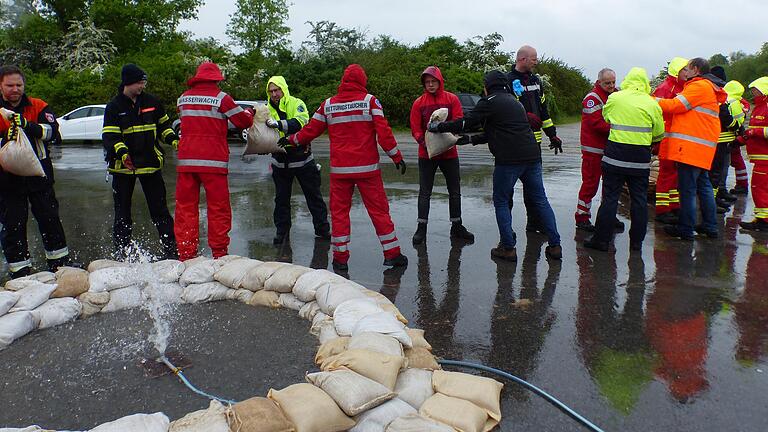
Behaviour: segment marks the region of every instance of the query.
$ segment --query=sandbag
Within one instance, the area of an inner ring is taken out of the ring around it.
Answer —
[[[252,298],[255,293],[251,291],[244,289],[238,289],[233,291],[235,292],[231,294],[231,300],[235,300],[244,303],[248,304]]]
[[[416,410],[408,404],[397,398],[389,401],[377,407],[363,413],[356,417],[357,425],[353,428],[349,432],[384,432],[386,427],[393,421],[400,417],[411,414],[416,414]]]
[[[271,118],[269,108],[264,104],[258,104],[253,107],[254,113],[254,118],[253,125],[247,129],[247,143],[242,156],[254,154],[286,153],[284,149],[276,144],[280,138],[279,132],[275,129],[270,128],[264,123]]]
[[[426,332],[422,329],[406,328],[406,332],[412,341],[412,346],[415,348],[424,348],[431,351],[432,347],[425,338],[424,333]]]
[[[282,262],[277,262],[269,261],[271,262],[266,262],[249,270],[241,282],[242,288],[252,291],[258,291],[264,289],[264,285],[268,278],[279,269],[290,264]]]
[[[216,265],[214,264],[214,260],[206,257],[199,257],[202,259],[194,259],[185,262],[185,269],[180,278],[179,277],[179,282],[182,287],[185,287],[191,284],[202,284],[214,282],[214,275],[216,271]]]
[[[224,267],[226,265],[234,261],[246,258],[241,256],[237,255],[230,254],[214,259],[214,265],[217,271]]]
[[[433,396],[426,400],[417,413],[422,416],[450,426],[461,432],[482,432],[491,430],[495,425],[488,417],[486,413],[483,409],[468,401],[461,399],[452,397],[436,392]]]
[[[304,274],[311,271],[311,269],[303,266],[295,265],[288,265],[278,269],[264,282],[264,289],[270,291],[274,291],[282,293],[291,293],[296,282],[299,277]]]
[[[426,147],[429,158],[432,158],[447,151],[454,146],[458,139],[458,137],[451,133],[435,133],[426,131],[425,138]],[[440,108],[432,112],[430,118],[430,122],[435,121],[443,122],[447,120],[448,114],[448,108]]]
[[[89,274],[86,270],[70,267],[60,267],[55,274],[56,280],[56,288],[50,298],[76,297],[89,290]]]
[[[435,391],[442,394],[466,400],[487,411],[488,416],[497,422],[501,419],[500,396],[503,384],[493,379],[459,372],[450,372],[441,370],[437,370],[433,372],[432,380],[432,384]]]
[[[315,316],[320,310],[319,306],[316,301],[311,301],[313,302],[304,303],[300,309],[298,314],[302,318],[307,320],[312,321]],[[298,298],[297,301],[301,301]]]
[[[20,296],[17,292],[9,291],[0,291],[0,316],[4,315],[15,305],[18,300]]]
[[[6,172],[20,176],[29,177],[45,177],[45,173],[32,145],[23,129],[19,129],[17,139],[6,142],[0,149],[0,167]]]
[[[314,360],[317,365],[321,365],[325,360],[336,355],[346,351],[348,347],[349,337],[340,337],[322,344],[319,348],[315,356]]]
[[[89,273],[89,292],[101,292],[110,291],[135,285],[141,282],[141,273],[132,267],[116,266],[99,269]]]
[[[109,292],[110,294],[109,302],[102,308],[100,312],[104,313],[135,308],[141,306],[144,300],[141,290],[137,285],[129,287],[117,289]]]
[[[181,298],[186,303],[201,303],[226,300],[235,300],[238,295],[237,290],[234,290],[227,287],[218,282],[206,282],[208,283],[192,284],[187,285],[183,290]]]
[[[229,262],[216,271],[213,278],[224,285],[233,289],[238,289],[242,288],[242,282],[246,275],[251,269],[264,263],[262,261],[248,258],[240,258]]]
[[[332,371],[345,368],[352,370],[385,386],[390,389],[394,389],[398,374],[404,362],[404,358],[366,350],[348,350],[324,360],[320,366],[323,371]]]
[[[244,432],[296,432],[295,428],[275,402],[267,398],[255,397],[233,405],[227,415],[231,431]]]
[[[455,432],[456,430],[449,426],[431,420],[416,414],[409,414],[396,419],[390,423],[385,430],[385,432]]]
[[[318,336],[318,339],[321,344],[325,343],[329,341],[340,337],[336,331],[335,326],[332,320],[326,320],[321,324]]]
[[[343,282],[347,281],[345,278],[322,268],[317,270],[312,270],[303,274],[297,279],[293,289],[293,294],[299,299],[306,302],[314,301],[316,297],[316,291],[322,286],[334,282]]]
[[[310,334],[317,336],[320,334],[320,330],[325,321],[332,321],[332,318],[327,315],[321,311],[320,311],[315,314],[312,320],[312,324],[310,328]]]
[[[176,282],[172,283],[150,283],[142,291],[144,296],[147,301],[158,305],[173,304],[179,304],[184,303],[182,296],[184,289]]]
[[[105,423],[90,430],[90,432],[168,432],[170,422],[168,418],[165,414],[159,412],[154,414],[134,414],[111,422]]]
[[[437,361],[437,359],[430,351],[425,348],[410,348],[405,350],[404,354],[406,359],[406,367],[430,370],[436,370],[441,368]]]
[[[32,425],[34,426],[30,426],[23,428],[0,428],[0,432],[55,432],[57,431],[47,429],[43,429],[36,425]]]
[[[363,349],[382,353],[400,357],[404,357],[403,349],[401,343],[393,337],[371,332],[364,332],[350,338],[349,342],[348,349]]]
[[[112,260],[106,259],[98,259],[89,263],[87,270],[90,273],[94,272],[101,269],[113,267],[127,267],[130,265],[129,263]]]
[[[103,307],[107,305],[110,299],[110,292],[103,292],[95,293],[90,291],[80,295],[77,299],[82,305],[82,311],[80,317],[83,318],[94,315],[100,312]]]
[[[49,298],[52,292],[56,289],[56,285],[40,283],[42,282],[33,281],[26,287],[16,292],[19,296],[18,300],[12,308],[7,312],[10,313],[25,311],[30,311],[45,303]]]
[[[398,394],[398,398],[402,399],[416,409],[420,409],[424,402],[434,394],[432,382],[433,371],[413,368],[409,368],[399,373],[396,383],[394,391]]]
[[[367,298],[358,298],[345,301],[338,305],[334,311],[333,318],[337,333],[342,336],[350,336],[358,322],[366,316],[384,312],[384,310],[377,304],[375,300]]]
[[[60,325],[74,320],[82,313],[82,304],[75,298],[67,297],[65,298],[54,298],[47,301],[31,312],[33,316],[38,323],[38,329],[44,329]]]
[[[326,392],[348,416],[355,416],[362,412],[373,408],[395,397],[395,393],[381,384],[350,370],[340,370],[332,372],[319,372],[306,375],[306,380]]]
[[[177,283],[187,266],[184,263],[178,260],[173,260],[169,259],[156,262],[151,264],[151,268],[155,278],[154,280],[160,283]]]
[[[38,282],[46,284],[55,284],[55,274],[51,272],[45,271],[44,272],[40,272],[24,277],[9,280],[5,285],[5,290],[17,291],[26,287],[34,284],[34,282]]]
[[[343,282],[334,282],[320,286],[316,293],[316,299],[322,311],[329,316],[333,316],[335,310],[338,305],[348,300],[358,298],[367,298],[365,294],[354,285],[345,281]]]
[[[281,390],[269,389],[267,397],[275,401],[291,423],[295,426],[297,432],[332,432],[345,431],[355,426],[355,421],[345,415],[330,396],[316,386],[304,383],[292,385]]]
[[[368,315],[358,321],[352,333],[353,336],[366,332],[374,332],[390,336],[396,339],[406,347],[412,347],[412,341],[405,330],[405,326],[399,321],[390,312],[382,312],[374,314]]]
[[[256,306],[261,306],[273,308],[278,308],[281,306],[279,302],[279,293],[272,291],[265,291],[261,290],[256,292],[255,292],[248,303],[249,305]]]
[[[170,423],[169,432],[229,432],[229,427],[226,414],[228,410],[219,402],[212,399],[208,409],[192,412],[181,418]]]
[[[278,300],[280,305],[288,309],[299,311],[301,310],[305,303],[298,300],[293,294],[287,293],[279,294],[279,298]]]
[[[0,317],[0,350],[4,349],[17,339],[29,333],[37,327],[37,323],[31,312],[27,311],[23,311],[21,312],[9,313]]]

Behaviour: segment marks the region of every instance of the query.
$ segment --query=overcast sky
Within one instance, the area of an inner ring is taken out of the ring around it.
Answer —
[[[656,74],[672,56],[708,57],[716,53],[728,54],[739,49],[754,54],[768,39],[768,27],[765,23],[768,7],[766,0],[695,1],[687,0],[543,0],[539,1],[485,0],[393,0],[375,1],[347,0],[294,0],[287,12],[292,44],[297,47],[306,38],[310,28],[305,22],[327,20],[344,27],[366,29],[369,37],[385,34],[409,45],[418,45],[430,36],[450,35],[462,42],[474,36],[498,32],[504,37],[503,51],[515,51],[522,43],[536,47],[540,56],[555,57],[582,69],[591,80],[603,66],[615,69],[620,80],[632,66],[645,67],[650,75]],[[184,21],[181,27],[199,37],[212,36],[225,43],[230,42],[225,34],[230,15],[236,11],[235,0],[206,0],[197,21]]]

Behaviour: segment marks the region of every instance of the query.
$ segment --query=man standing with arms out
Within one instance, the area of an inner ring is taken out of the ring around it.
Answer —
[[[562,141],[557,135],[556,128],[548,111],[544,91],[540,77],[532,72],[538,63],[537,51],[532,46],[524,45],[516,53],[516,61],[513,69],[508,73],[509,88],[512,89],[514,81],[518,80],[522,86],[523,90],[522,94],[518,96],[518,100],[522,103],[526,110],[529,123],[533,131],[537,144],[540,145],[542,141],[542,131],[550,140],[549,148],[557,154],[562,152]],[[536,206],[533,202],[533,197],[523,189],[524,199],[528,221],[526,227],[526,231],[537,232],[545,232],[543,225],[539,222],[540,216],[535,213]]]
[[[348,247],[351,232],[349,215],[353,193],[356,185],[374,226],[383,250],[385,266],[401,267],[407,265],[407,257],[401,254],[395,228],[389,213],[389,205],[381,176],[377,143],[390,157],[401,174],[405,174],[406,166],[378,99],[367,93],[367,77],[361,65],[353,64],[345,69],[337,94],[323,101],[306,127],[287,139],[293,145],[307,146],[327,129],[330,143],[330,200],[332,228],[333,269],[338,272],[347,272],[350,253]]]
[[[768,231],[768,96],[768,77],[762,77],[748,84],[754,99],[754,108],[750,118],[748,128],[745,133],[747,151],[750,160],[754,165],[752,175],[751,188],[754,205],[755,220],[748,222],[740,222],[742,229],[752,231]]]
[[[602,158],[610,130],[610,127],[603,117],[603,108],[610,94],[615,91],[616,77],[614,70],[606,68],[599,72],[597,81],[592,89],[585,97],[582,102],[581,139],[582,163],[581,169],[582,183],[578,195],[577,209],[575,214],[576,228],[584,231],[591,232],[595,229],[590,220],[591,216],[590,212],[592,201],[597,192],[602,174],[601,163]]]
[[[658,102],[663,112],[671,116],[666,137],[660,148],[659,156],[661,160],[677,162],[678,171],[678,183],[681,204],[678,224],[664,227],[667,234],[689,241],[694,240],[694,225],[697,232],[711,238],[718,238],[714,193],[708,175],[715,153],[720,130],[719,105],[727,100],[727,95],[720,86],[726,84],[711,74],[708,62],[701,58],[695,58],[689,62],[684,71],[687,81],[682,92],[672,99],[660,99]],[[702,225],[696,225],[696,200],[697,194],[701,204]]]
[[[272,166],[272,176],[275,186],[274,222],[277,230],[272,244],[279,245],[288,239],[291,223],[291,200],[293,180],[297,179],[305,197],[313,222],[316,237],[330,240],[330,228],[328,222],[327,208],[320,190],[321,178],[309,146],[304,148],[284,147],[287,153],[273,153],[271,162]],[[269,79],[266,90],[271,118],[267,122],[267,126],[278,130],[281,138],[297,132],[308,123],[309,116],[306,106],[302,100],[291,96],[285,79],[281,76],[274,76]]]
[[[49,271],[56,271],[58,267],[70,264],[69,252],[58,210],[58,204],[53,187],[54,181],[53,167],[49,154],[48,144],[58,136],[58,126],[54,114],[45,101],[25,95],[25,78],[21,69],[15,66],[2,66],[0,70],[0,89],[2,93],[1,107],[14,114],[8,118],[0,115],[0,144],[5,145],[8,141],[16,139],[22,129],[30,141],[45,173],[45,177],[23,177],[8,173],[0,169],[0,223],[2,227],[0,238],[12,279],[30,274],[31,263],[27,240],[27,219],[30,206],[39,228],[44,246]]]
[[[533,209],[540,218],[545,231],[549,238],[549,245],[545,248],[546,257],[553,259],[562,259],[562,251],[554,213],[548,202],[543,184],[542,171],[541,150],[533,135],[524,107],[510,92],[508,79],[505,74],[499,71],[490,71],[484,76],[485,97],[478,102],[474,109],[462,118],[447,122],[431,122],[428,127],[428,131],[441,133],[446,132],[458,133],[478,125],[483,125],[485,133],[471,137],[472,144],[488,143],[489,149],[494,156],[495,162],[493,177],[493,199],[497,223],[501,240],[498,247],[491,249],[491,256],[505,260],[516,261],[516,235],[512,227],[510,203],[517,179],[522,181],[524,189],[529,192]]]
[[[461,104],[457,96],[445,90],[443,78],[440,69],[436,66],[428,66],[421,75],[421,81],[425,92],[413,103],[410,115],[410,124],[412,135],[418,144],[419,180],[419,185],[417,230],[412,239],[414,246],[423,243],[426,237],[431,194],[437,169],[439,168],[445,177],[449,196],[449,215],[451,223],[450,237],[470,241],[474,241],[474,235],[463,226],[461,216],[460,169],[457,147],[454,147],[430,159],[426,148],[425,137],[425,132],[431,116],[434,111],[441,108],[448,108],[448,121],[463,117]],[[468,136],[461,139],[467,142]]]
[[[235,103],[231,96],[221,91],[218,85],[224,78],[218,66],[211,62],[204,62],[199,66],[195,75],[187,83],[189,88],[178,100],[177,105],[181,122],[182,137],[178,152],[175,219],[174,229],[178,247],[179,257],[183,262],[198,255],[199,235],[199,200],[201,183],[205,189],[208,226],[208,242],[214,259],[227,255],[230,241],[229,234],[232,223],[232,216],[228,185],[228,171],[229,149],[227,141],[228,121],[240,129],[247,129],[253,124],[253,116]]]
[[[165,186],[161,170],[164,163],[164,151],[160,146],[161,141],[177,149],[178,138],[171,127],[171,122],[159,100],[144,91],[147,81],[147,74],[134,64],[126,64],[121,70],[121,82],[117,94],[108,104],[105,110],[102,136],[109,173],[113,176],[112,185],[115,212],[113,239],[118,257],[126,257],[130,245],[132,229],[131,201],[137,177],[145,195],[153,223],[157,229],[163,249],[163,258],[178,258],[172,218],[167,207]]]
[[[619,199],[624,185],[628,186],[631,202],[630,250],[635,251],[641,250],[647,229],[647,193],[651,156],[651,144],[660,142],[664,135],[664,123],[661,109],[650,95],[650,83],[645,69],[635,67],[631,69],[622,82],[620,91],[610,95],[602,111],[602,115],[610,125],[610,132],[602,161],[603,183],[603,193],[595,228],[595,235],[585,243],[585,247],[606,251],[608,250],[614,228],[614,223]]]
[[[655,205],[655,220],[667,224],[676,224],[678,219],[677,215],[680,207],[680,203],[678,187],[677,168],[673,161],[659,159],[659,172],[656,184]],[[671,99],[681,92],[687,78],[681,73],[689,61],[680,57],[675,57],[668,63],[667,76],[663,82],[653,91],[652,96],[663,99]],[[666,130],[669,131],[671,116],[665,112],[664,117]]]

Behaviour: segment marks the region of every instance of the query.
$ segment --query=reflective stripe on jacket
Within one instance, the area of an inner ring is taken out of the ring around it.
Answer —
[[[596,83],[593,88],[584,98],[582,102],[581,131],[580,130],[581,149],[583,153],[597,154],[602,155],[604,150],[610,129],[608,123],[604,120],[602,111],[605,103],[609,95]]]
[[[747,139],[746,147],[750,162],[764,166],[768,165],[768,99],[764,96],[755,97],[755,103],[754,108],[750,116],[748,127],[750,129],[762,129],[763,132],[762,136],[754,136]]]
[[[302,100],[291,95],[286,80],[281,76],[273,76],[268,80],[266,88],[267,94],[267,105],[269,109],[271,118],[281,123],[281,130],[279,133],[281,137],[288,136],[298,131],[308,123],[309,119],[309,113],[305,104]],[[286,153],[278,152],[272,154],[271,162],[273,166],[281,168],[293,168],[300,167],[306,164],[311,157],[311,150],[309,146],[305,148],[286,147]],[[282,90],[283,96],[276,106],[270,99],[269,88],[269,84],[274,84]]]

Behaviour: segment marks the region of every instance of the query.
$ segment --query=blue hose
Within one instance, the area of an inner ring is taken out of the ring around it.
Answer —
[[[543,390],[528,382],[507,372],[480,364],[453,360],[438,360],[438,364],[471,368],[488,372],[504,377],[521,385],[541,397],[564,413],[572,418],[593,432],[603,432],[603,430],[590,421],[579,414],[554,397]]]
[[[195,393],[204,397],[215,400],[230,405],[236,404],[237,401],[230,400],[211,395],[200,390],[190,383],[181,370],[175,366],[164,356],[163,356],[158,359],[163,362],[187,387]]]

